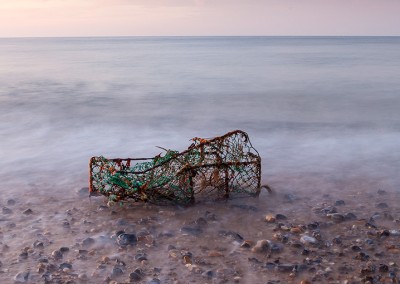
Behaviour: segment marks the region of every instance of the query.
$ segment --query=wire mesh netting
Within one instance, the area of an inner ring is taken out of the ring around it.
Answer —
[[[193,143],[188,149],[182,152],[167,150],[164,155],[158,155],[152,158],[142,158],[108,159],[104,157],[91,157],[89,165],[90,170],[89,187],[91,195],[99,193],[108,197],[110,201],[115,202],[130,199],[160,204],[169,203],[188,204],[194,202],[196,196],[215,196],[216,198],[245,195],[258,196],[260,191],[261,173],[261,159],[258,153],[253,147],[247,134],[239,129],[218,137],[206,139],[196,137],[192,139]]]

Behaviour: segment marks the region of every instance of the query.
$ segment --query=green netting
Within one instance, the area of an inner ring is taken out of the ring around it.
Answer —
[[[193,138],[193,143],[187,150],[182,152],[167,150],[163,156],[159,155],[153,158],[139,159],[130,158],[122,159],[108,159],[104,157],[91,157],[90,162],[90,190],[91,194],[99,193],[108,197],[110,201],[119,201],[130,199],[155,203],[173,203],[186,204],[194,202],[195,196],[205,196],[228,197],[235,194],[246,194],[257,196],[260,190],[261,168],[261,159],[258,153],[252,146],[247,134],[239,129],[218,137],[211,139]]]

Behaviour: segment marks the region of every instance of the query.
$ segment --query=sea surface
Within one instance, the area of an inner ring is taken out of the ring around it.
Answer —
[[[325,175],[337,180],[370,178],[400,189],[400,37],[96,37],[88,38],[0,38],[0,190],[7,193],[23,190],[27,192],[41,188],[50,188],[67,192],[74,188],[87,187],[89,157],[100,155],[111,157],[152,157],[163,151],[155,146],[182,151],[189,146],[193,137],[211,138],[236,129],[246,131],[262,158],[263,182],[268,183],[279,177]]]

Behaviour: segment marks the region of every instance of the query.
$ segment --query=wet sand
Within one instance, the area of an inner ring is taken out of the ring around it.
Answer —
[[[162,206],[139,203],[128,203],[122,206],[107,207],[103,197],[93,197],[89,200],[87,190],[78,188],[70,189],[66,195],[48,188],[36,188],[29,190],[28,194],[14,195],[9,191],[0,197],[1,210],[0,215],[0,283],[189,283],[398,283],[400,274],[400,188],[387,181],[361,177],[334,178],[320,175],[296,176],[271,176],[268,182],[274,190],[273,195],[264,190],[258,198],[243,198],[224,201],[210,201],[200,200],[192,207]]]

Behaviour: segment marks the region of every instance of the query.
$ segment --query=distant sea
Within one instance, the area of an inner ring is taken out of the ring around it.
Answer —
[[[368,176],[400,186],[400,37],[95,37],[88,38],[0,38],[0,190],[46,186],[65,190],[86,185],[89,157],[97,155],[112,157],[153,157],[161,152],[156,146],[183,151],[192,143],[188,140],[193,137],[215,137],[237,128],[248,132],[253,145],[260,153],[263,160],[263,178],[289,174],[298,175],[324,174],[341,179]]]

